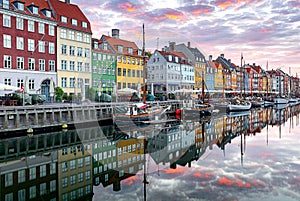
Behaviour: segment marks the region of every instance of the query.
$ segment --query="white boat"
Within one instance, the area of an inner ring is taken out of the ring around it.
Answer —
[[[289,103],[298,103],[298,99],[296,98],[290,98],[289,101]]]
[[[263,104],[265,104],[263,99],[260,97],[254,97],[249,101],[251,101],[252,107],[261,107],[265,105]]]
[[[227,110],[230,111],[243,111],[250,110],[252,105],[250,101],[242,100],[237,99],[239,98],[236,98],[232,99],[232,100],[227,107]]]
[[[272,106],[274,105],[274,101],[269,100],[265,100],[264,103],[264,105],[265,107]]]
[[[274,97],[274,104],[287,104],[288,102],[289,101],[285,98],[280,97],[276,97],[275,99]]]

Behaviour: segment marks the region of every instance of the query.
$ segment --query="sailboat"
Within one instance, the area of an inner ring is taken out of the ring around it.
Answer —
[[[145,40],[144,23],[143,25],[143,48],[142,52],[143,60],[143,84],[144,82],[143,91],[143,95],[142,102],[137,102],[126,105],[119,106],[114,108],[113,119],[114,123],[116,123],[119,125],[128,125],[129,122],[133,122],[137,124],[146,123],[148,123],[152,121],[156,121],[160,119],[165,116],[166,112],[171,109],[171,105],[150,105],[146,103],[146,88],[145,81],[146,77],[145,58]]]
[[[227,111],[231,112],[234,111],[245,111],[250,110],[252,105],[251,102],[243,99],[241,99],[238,97],[234,97],[230,102],[227,107]],[[244,77],[244,71],[243,74],[243,79],[244,80],[240,79],[240,84],[241,92],[240,94],[242,98],[242,82],[245,82]],[[242,69],[242,64],[243,56],[241,53],[241,71]],[[246,84],[244,83],[243,83],[244,85]]]

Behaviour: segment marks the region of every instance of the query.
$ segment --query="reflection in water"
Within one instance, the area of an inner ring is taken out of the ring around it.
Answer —
[[[289,200],[299,200],[300,196],[298,183],[300,179],[297,173],[300,167],[300,160],[294,149],[287,144],[283,147],[278,140],[283,140],[288,133],[292,134],[294,129],[298,129],[300,105],[279,109],[268,108],[253,110],[243,113],[233,113],[208,119],[199,120],[172,121],[150,126],[122,130],[111,127],[102,127],[90,128],[5,139],[0,141],[0,150],[1,200],[137,200],[159,200],[188,200],[192,199],[217,200],[222,199],[237,200],[242,199],[245,193],[250,197],[243,200],[260,200],[267,195]],[[284,190],[272,194],[272,188],[285,186]],[[299,143],[293,136],[286,143]],[[288,157],[293,157],[293,161],[287,161]],[[223,187],[231,187],[226,189],[224,194]],[[285,158],[280,158],[278,153]],[[277,169],[282,166],[287,168]],[[285,131],[288,124],[288,132]],[[284,175],[284,179],[279,178]],[[277,132],[278,136],[274,138]]]

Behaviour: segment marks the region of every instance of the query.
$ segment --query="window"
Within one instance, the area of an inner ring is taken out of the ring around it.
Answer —
[[[13,184],[13,173],[9,173],[5,174],[5,187],[12,186]]]
[[[72,19],[71,21],[73,26],[77,26],[77,20],[76,19]]]
[[[82,49],[83,48],[79,47],[77,49],[77,56],[80,56],[81,58],[82,54]]]
[[[26,193],[25,189],[22,189],[18,191],[18,201],[25,201],[26,198],[25,193]]]
[[[35,30],[34,25],[34,21],[28,20],[28,32],[34,32]]]
[[[47,10],[45,12],[45,16],[49,18],[51,18],[51,11]]]
[[[82,26],[83,28],[87,28],[87,23],[86,22],[82,22]]]
[[[88,57],[89,59],[90,55],[90,50],[87,48],[85,48],[85,57]]]
[[[62,166],[62,171],[64,172],[68,171],[68,162],[64,162],[60,165]],[[62,78],[62,87],[64,83],[64,87],[66,87],[66,79],[67,78]],[[63,80],[65,79],[65,81]]]
[[[62,180],[62,187],[64,188],[68,186],[68,177],[64,177]]]
[[[64,88],[68,87],[67,86],[67,78],[66,77],[62,77],[61,80],[61,86]]]
[[[70,61],[70,71],[75,71],[75,61]]]
[[[86,180],[89,180],[91,177],[91,171],[89,169],[87,172],[86,170],[85,176]]]
[[[41,183],[40,186],[40,195],[45,195],[47,191],[46,184],[47,183]]]
[[[48,52],[49,50],[49,54],[55,54],[55,44],[53,42],[49,42],[49,46],[47,47],[49,47]]]
[[[17,79],[17,87],[22,88],[20,87],[24,86],[24,80],[22,79]]]
[[[67,37],[67,30],[65,29],[61,29],[61,34],[60,32],[61,38],[62,38],[66,39]]]
[[[62,201],[68,201],[68,193],[64,193],[63,195],[62,193]]]
[[[50,173],[51,175],[56,173],[56,163],[51,163],[50,166]]]
[[[88,185],[86,187],[86,194],[92,193],[91,192],[91,187],[92,186]]]
[[[78,183],[83,182],[84,178],[84,174],[83,173],[79,173],[78,176]]]
[[[45,41],[41,41],[37,42],[39,43],[39,52],[44,53],[45,53]]]
[[[69,33],[69,39],[71,40],[75,40],[75,32],[70,30]]]
[[[83,158],[79,158],[77,162],[78,162],[78,168],[84,167],[83,166]]]
[[[11,79],[9,78],[5,78],[4,80],[4,84],[7,85],[11,85]]]
[[[132,48],[128,48],[128,54],[133,54],[133,49]]]
[[[45,60],[43,59],[39,59],[39,70],[41,71],[45,71]]]
[[[67,45],[62,44],[61,47],[61,54],[67,54]]]
[[[17,57],[17,69],[24,69],[24,57]]]
[[[13,192],[11,193],[5,194],[5,201],[13,201]]]
[[[53,25],[48,25],[48,32],[50,33],[47,33],[51,36],[54,36],[55,34],[54,30],[55,30]]]
[[[16,46],[17,45],[16,49],[20,50],[24,50],[24,38],[22,37],[16,37],[16,44],[17,42]]]
[[[78,191],[78,197],[83,197],[84,189],[83,188],[79,188]]]
[[[76,160],[71,160],[70,163],[70,168],[71,170],[76,169]]]
[[[38,7],[34,6],[32,6],[32,13],[34,14],[38,14]]]
[[[89,63],[85,63],[85,72],[90,72],[90,67]]]
[[[67,70],[67,61],[66,60],[62,60],[61,63],[61,70]]]
[[[121,52],[122,54],[123,50],[123,46],[119,46],[121,45],[117,46],[118,53],[119,52]]]
[[[86,156],[88,157],[85,157],[85,164],[86,166],[90,165],[90,156]]]
[[[76,198],[76,190],[72,191],[71,191],[70,195],[70,199],[73,200],[77,199]]]
[[[70,178],[70,185],[72,185],[76,184],[76,175],[71,175]]]
[[[45,33],[45,24],[40,22],[38,24],[38,33],[43,34]]]
[[[25,170],[19,170],[18,173],[18,183],[22,183],[25,182]]]
[[[4,55],[4,68],[11,68],[12,61],[10,60],[12,59],[11,56],[7,55]]]
[[[70,46],[70,49],[69,54],[73,56],[75,55],[75,46]]]
[[[11,27],[11,16],[7,15],[3,15],[3,26],[6,27]]]
[[[49,71],[55,71],[55,60],[49,60]]]
[[[35,41],[32,39],[28,39],[28,51],[32,51],[33,52],[35,48]]]
[[[123,72],[123,76],[126,76],[126,69],[124,67]]]
[[[25,29],[24,28],[24,20],[21,18],[17,17],[16,20],[16,29],[21,30]]]
[[[36,186],[31,186],[29,189],[29,198],[31,199],[36,197]]]
[[[75,86],[75,78],[70,78],[70,88],[74,88]]]
[[[84,34],[84,42],[89,43],[90,43],[90,36],[88,34]]]
[[[78,62],[77,65],[77,70],[78,72],[82,72],[82,62]]]
[[[55,192],[56,190],[56,180],[52,180],[51,182],[50,180],[50,192]]]
[[[41,165],[40,168],[40,177],[45,177],[46,175],[46,165]]]
[[[77,33],[77,41],[81,42],[82,40],[82,33],[78,32]]]
[[[6,48],[11,48],[11,36],[9,35],[3,34],[3,44],[4,42],[3,47]]]
[[[33,79],[30,79],[28,80],[29,90],[34,90],[34,80]]]
[[[61,16],[61,22],[63,23],[67,23],[67,17],[63,16]]]

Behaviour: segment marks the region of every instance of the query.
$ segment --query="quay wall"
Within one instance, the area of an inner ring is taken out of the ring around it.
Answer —
[[[50,128],[58,128],[74,126],[82,126],[80,127],[88,126],[88,124],[112,122],[113,116],[113,107],[118,106],[129,104],[130,103],[119,102],[121,103],[95,103],[73,104],[62,104],[64,103],[42,105],[24,106],[4,106],[0,107],[0,133],[23,132],[34,132],[39,130],[44,131],[50,130]],[[157,102],[152,102],[149,104],[155,104],[159,105],[163,104],[167,104],[171,105],[171,112],[176,112],[174,111],[182,106],[182,101],[159,101]]]

